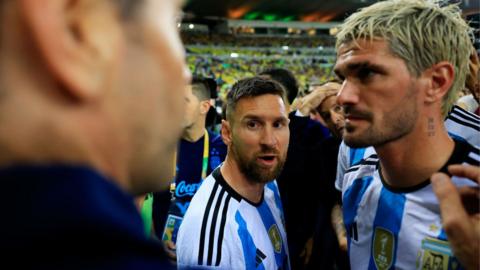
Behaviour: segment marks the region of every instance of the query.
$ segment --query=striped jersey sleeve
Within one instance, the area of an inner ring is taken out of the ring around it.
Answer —
[[[466,141],[472,145],[480,148],[480,117],[472,113],[465,110],[458,106],[454,106],[447,117],[445,121],[445,126],[450,136],[457,139]]]

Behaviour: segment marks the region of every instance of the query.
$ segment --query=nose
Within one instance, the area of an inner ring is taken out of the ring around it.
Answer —
[[[357,87],[352,83],[347,80],[345,80],[342,85],[337,95],[337,103],[342,106],[346,105],[350,105],[358,103],[359,99],[359,92]]]
[[[269,126],[265,128],[264,129],[262,133],[260,143],[271,148],[275,146],[277,146],[276,145],[278,141],[275,133],[273,129],[274,128]]]

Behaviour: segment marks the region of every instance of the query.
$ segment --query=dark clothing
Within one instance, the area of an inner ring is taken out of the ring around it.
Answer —
[[[341,193],[335,189],[335,182],[339,147],[342,140],[332,137],[328,137],[319,144],[313,147],[315,152],[319,153],[315,159],[315,162],[320,173],[318,195],[320,199],[317,210],[314,233],[312,255],[307,269],[349,269],[348,255],[340,250],[335,232],[332,226],[331,215],[333,206],[341,201]]]
[[[312,120],[308,117],[301,117],[295,116],[295,112],[291,112],[289,116],[290,122],[289,126],[290,130],[290,137],[287,158],[283,170],[277,180],[284,208],[289,249],[291,259],[292,269],[303,269],[303,262],[300,255],[308,238],[312,236],[314,231],[314,226],[317,212],[320,171],[317,164],[313,163],[314,157],[322,154],[312,150],[312,146],[319,144],[324,137],[324,127],[317,122]]]
[[[114,183],[89,167],[59,166],[15,166],[0,170],[2,215],[4,217],[0,223],[0,244],[2,257],[0,268],[8,269],[7,264],[19,269],[31,268],[38,269],[162,269],[165,265],[161,245],[146,238],[142,221],[131,196],[119,189]]]
[[[183,217],[193,196],[199,188],[202,181],[202,170],[204,143],[204,135],[200,139],[195,142],[190,142],[183,139],[180,140],[177,153],[176,174],[175,179],[176,189],[174,195],[176,201],[170,202],[171,195],[170,192],[159,192],[154,194],[153,213],[155,232],[158,238],[162,240],[167,214],[172,214],[179,217]],[[217,167],[223,162],[226,156],[227,148],[223,142],[220,135],[209,132],[209,145],[208,164],[206,174],[207,176]]]

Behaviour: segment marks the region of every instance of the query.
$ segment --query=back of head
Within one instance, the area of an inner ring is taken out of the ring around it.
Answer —
[[[291,104],[296,97],[298,93],[298,83],[295,77],[292,72],[286,69],[278,68],[272,68],[274,69],[269,69],[261,72],[259,75],[266,75],[268,76],[279,83],[285,88],[288,100],[290,104]]]
[[[234,84],[231,90],[227,95],[226,110],[226,117],[228,121],[232,122],[232,114],[235,110],[236,105],[238,101],[244,98],[254,97],[269,94],[281,96],[284,101],[285,99],[285,91],[283,87],[277,82],[273,80],[264,77],[258,76],[254,77],[246,78],[240,80]]]
[[[336,48],[343,44],[349,43],[361,39],[374,40],[379,39],[387,41],[392,54],[404,60],[407,67],[412,75],[418,76],[433,65],[442,61],[448,61],[454,66],[455,76],[452,86],[444,99],[442,110],[445,115],[455,102],[458,92],[464,87],[466,75],[468,71],[468,57],[472,45],[470,40],[471,30],[461,16],[461,11],[457,5],[441,6],[438,1],[420,0],[391,0],[376,3],[353,14],[345,21],[337,35],[337,41]]]
[[[212,95],[212,91],[211,86],[207,80],[206,78],[200,77],[193,77],[191,82],[192,88],[192,93],[201,101],[207,100],[211,99]]]

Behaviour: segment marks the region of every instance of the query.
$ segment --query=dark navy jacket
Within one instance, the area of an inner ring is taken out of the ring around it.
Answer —
[[[30,268],[35,269],[164,269],[165,259],[160,245],[147,239],[144,233],[142,221],[131,196],[125,193],[110,181],[95,171],[86,167],[60,166],[15,166],[0,170],[1,213],[3,217],[0,224],[0,269],[7,269],[5,265],[12,265],[16,269]]]

